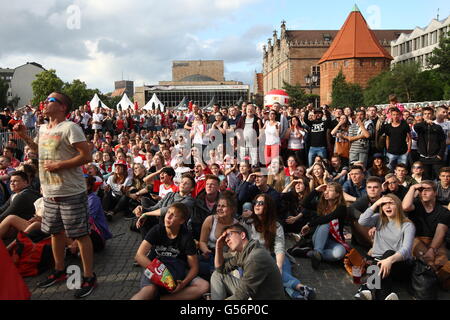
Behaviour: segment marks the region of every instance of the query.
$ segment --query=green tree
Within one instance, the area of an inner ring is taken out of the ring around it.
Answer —
[[[443,82],[444,80],[447,85],[450,81],[450,32],[448,32],[446,36],[442,36],[439,43],[439,46],[433,50],[431,57],[428,60],[428,64],[432,67],[438,67],[434,70],[436,70],[442,78]]]
[[[36,79],[32,83],[33,94],[34,96],[32,100],[32,105],[39,105],[39,103],[47,98],[50,93],[57,91],[61,91],[65,83],[56,75],[56,70],[51,69],[42,72],[36,76]]]
[[[332,107],[344,107],[348,106],[354,109],[362,105],[364,101],[363,91],[361,87],[357,84],[348,83],[342,71],[342,69],[337,76],[333,79],[332,88]]]
[[[283,81],[283,88],[289,96],[289,104],[294,107],[297,108],[301,107],[307,104],[308,103],[308,99],[303,88],[301,88],[300,84],[292,85],[289,84]]]
[[[106,105],[113,109],[116,109],[117,104],[120,102],[121,98],[121,96],[117,96],[113,97],[110,96],[106,98],[108,99],[103,100]]]
[[[381,73],[377,76],[371,79],[368,83],[367,87],[364,91],[364,102],[366,106],[378,104],[382,104],[387,103],[387,101],[389,94],[393,93],[393,89],[395,85],[392,75],[391,71],[386,71]]]
[[[73,108],[77,108],[86,104],[86,102],[91,100],[96,93],[101,94],[98,89],[88,89],[86,83],[78,79],[74,79],[71,83],[66,83],[62,89],[63,93],[67,94],[72,100],[73,104]]]
[[[0,79],[0,107],[3,107],[7,105],[7,94],[9,87],[7,82],[1,78]]]

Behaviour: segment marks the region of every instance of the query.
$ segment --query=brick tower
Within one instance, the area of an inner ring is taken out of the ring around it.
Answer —
[[[372,30],[370,30],[364,18],[356,5],[353,10],[336,36],[332,44],[319,61],[321,77],[320,95],[322,104],[330,104],[332,101],[332,84],[333,80],[338,74],[342,70],[347,82],[355,83],[360,85],[365,88],[369,80],[376,76],[384,70],[389,68],[392,57],[382,46]]]

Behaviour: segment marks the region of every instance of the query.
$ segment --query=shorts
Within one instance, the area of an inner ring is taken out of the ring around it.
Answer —
[[[57,234],[63,231],[65,231],[67,237],[74,239],[89,235],[90,231],[89,220],[89,216],[87,202],[87,196],[85,192],[74,196],[51,198],[44,197],[44,212],[41,229],[44,232],[50,234]]]

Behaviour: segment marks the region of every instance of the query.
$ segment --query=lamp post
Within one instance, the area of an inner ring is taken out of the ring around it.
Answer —
[[[317,87],[318,77],[318,75],[314,72],[312,72],[312,75],[308,74],[305,77],[305,81],[310,90],[310,94],[312,94],[312,92],[313,88]],[[315,106],[317,109],[317,98],[315,98]]]

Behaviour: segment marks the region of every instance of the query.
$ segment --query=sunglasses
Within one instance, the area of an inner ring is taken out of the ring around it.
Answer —
[[[62,104],[62,102],[56,98],[54,97],[50,97],[48,98],[43,102],[45,103],[54,102],[58,102],[56,103]]]
[[[418,166],[413,166],[413,169],[421,169],[424,167]]]
[[[254,205],[257,206],[264,206],[264,203],[266,202],[262,201],[255,201]]]

